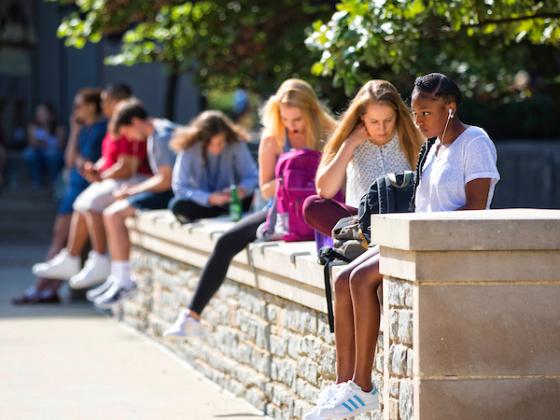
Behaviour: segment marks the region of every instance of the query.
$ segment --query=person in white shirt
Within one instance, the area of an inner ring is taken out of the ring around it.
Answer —
[[[415,204],[417,212],[424,212],[484,209],[489,208],[496,184],[500,178],[496,165],[497,155],[495,146],[483,128],[467,125],[457,117],[457,108],[461,101],[461,94],[456,84],[443,74],[433,73],[416,79],[412,97],[412,108],[416,123],[423,134],[428,138],[437,137],[426,158],[422,168],[422,176],[416,193]]]
[[[468,210],[480,210],[489,208],[493,196],[494,188],[500,177],[496,167],[496,149],[484,130],[478,127],[466,125],[458,117],[457,112],[462,96],[455,82],[446,76],[438,73],[433,73],[416,79],[412,95],[412,111],[416,125],[425,137],[433,144],[420,169],[422,173],[415,197],[416,212]],[[379,329],[380,313],[380,302],[376,292],[383,279],[379,271],[379,250],[377,246],[363,254],[347,266],[338,276],[335,285],[335,337],[337,356],[337,383],[322,389],[317,405],[304,419],[309,420],[336,419],[354,416],[377,408],[376,388],[371,385],[371,373]],[[353,371],[349,380],[348,371]]]

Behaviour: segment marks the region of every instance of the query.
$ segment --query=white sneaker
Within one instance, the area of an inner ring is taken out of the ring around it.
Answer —
[[[371,392],[364,392],[358,385],[350,380],[337,389],[336,394],[333,398],[317,410],[318,419],[340,419],[348,417],[352,417],[365,412],[373,411],[379,407],[378,392],[375,386]]]
[[[102,283],[110,274],[110,260],[107,255],[100,254],[94,251],[90,251],[88,258],[82,270],[77,274],[71,277],[69,284],[74,289],[88,288]]]
[[[318,414],[321,407],[328,403],[331,399],[335,397],[339,388],[345,385],[345,383],[336,384],[336,383],[327,386],[321,390],[318,396],[315,407],[311,411],[307,413],[303,416],[303,420],[322,420],[326,418],[321,416]]]
[[[81,267],[81,261],[80,257],[69,255],[66,249],[63,249],[54,257],[51,260],[33,265],[32,270],[34,275],[38,277],[49,278],[63,280],[67,280],[78,273]]]
[[[99,286],[95,288],[88,291],[87,291],[86,295],[86,299],[91,302],[94,302],[94,300],[102,295],[115,283],[115,280],[110,274],[105,281]]]
[[[321,390],[318,396],[316,403],[319,406],[325,405],[328,402],[337,394],[338,389],[342,387],[346,383],[342,383],[336,384],[337,383],[329,385]]]
[[[108,289],[105,293],[95,299],[94,302],[95,306],[101,309],[111,309],[115,305],[124,300],[131,297],[138,292],[137,287],[133,282],[132,287],[126,288],[122,287],[119,283],[113,283]]]
[[[326,418],[319,415],[318,413],[321,406],[315,406],[311,411],[303,415],[302,420],[322,420],[326,419]]]
[[[184,310],[179,314],[174,324],[163,333],[163,337],[176,338],[199,337],[205,335],[205,332],[200,322],[189,315],[188,311]]]

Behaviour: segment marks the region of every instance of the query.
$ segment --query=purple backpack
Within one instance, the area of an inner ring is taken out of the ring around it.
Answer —
[[[321,153],[315,150],[303,149],[297,150],[293,149],[280,155],[275,168],[275,175],[277,182],[276,196],[272,206],[268,213],[266,221],[258,228],[257,237],[266,240],[302,241],[313,240],[315,231],[305,223],[303,215],[303,203],[307,197],[316,194],[315,178],[321,157]]]

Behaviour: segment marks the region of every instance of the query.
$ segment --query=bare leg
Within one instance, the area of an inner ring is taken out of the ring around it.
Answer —
[[[352,276],[353,271],[358,270],[364,262],[375,256],[377,252],[369,250],[363,254],[347,266],[338,275],[335,280],[335,301],[334,308],[336,359],[337,383],[347,382],[353,377],[355,366],[355,356],[354,313],[349,281]]]
[[[379,255],[377,254],[363,263],[353,271],[350,277],[350,290],[353,304],[355,328],[355,346],[356,350],[354,374],[353,381],[361,387],[364,391],[372,390],[371,374],[379,330],[380,316],[380,303],[378,299],[377,290],[382,281],[382,277],[379,272]]]
[[[69,236],[68,243],[67,247],[69,255],[74,256],[80,256],[83,250],[87,243],[89,235],[85,216],[83,212],[74,211],[72,215],[72,219],[71,223]]]
[[[52,258],[62,250],[66,245],[69,233],[70,227],[71,215],[59,215],[55,220],[53,228],[53,234],[50,246],[46,258],[47,261]],[[49,290],[57,291],[61,283],[59,280],[40,278],[37,281],[36,286],[37,290]]]
[[[125,224],[126,218],[134,215],[136,210],[125,200],[121,200],[116,202],[110,206],[103,212],[103,216],[111,258],[112,262],[119,261],[128,261],[130,252],[130,241],[127,228]]]
[[[89,211],[84,213],[91,242],[92,248],[95,251],[100,254],[105,254],[107,251],[107,241],[103,219],[102,214],[94,211]]]

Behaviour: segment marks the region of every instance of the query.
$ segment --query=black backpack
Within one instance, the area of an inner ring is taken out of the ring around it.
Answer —
[[[410,212],[412,199],[415,187],[414,176],[414,172],[410,171],[405,171],[404,173],[396,174],[392,173],[379,178],[370,186],[369,190],[361,199],[358,210],[358,220],[360,229],[368,242],[371,242],[371,216],[374,214],[399,213]]]
[[[332,305],[332,292],[330,278],[330,268],[335,265],[347,264],[367,250],[364,241],[371,242],[371,215],[379,214],[415,212],[415,194],[428,153],[435,142],[435,138],[427,140],[421,147],[417,161],[416,171],[407,171],[397,174],[392,173],[381,177],[374,181],[365,195],[361,198],[358,210],[358,216],[341,219],[333,231],[333,235],[337,229],[345,233],[340,238],[334,237],[336,245],[332,248],[322,248],[319,252],[319,263],[324,266],[324,277],[328,318],[330,331],[334,333],[334,317]]]

